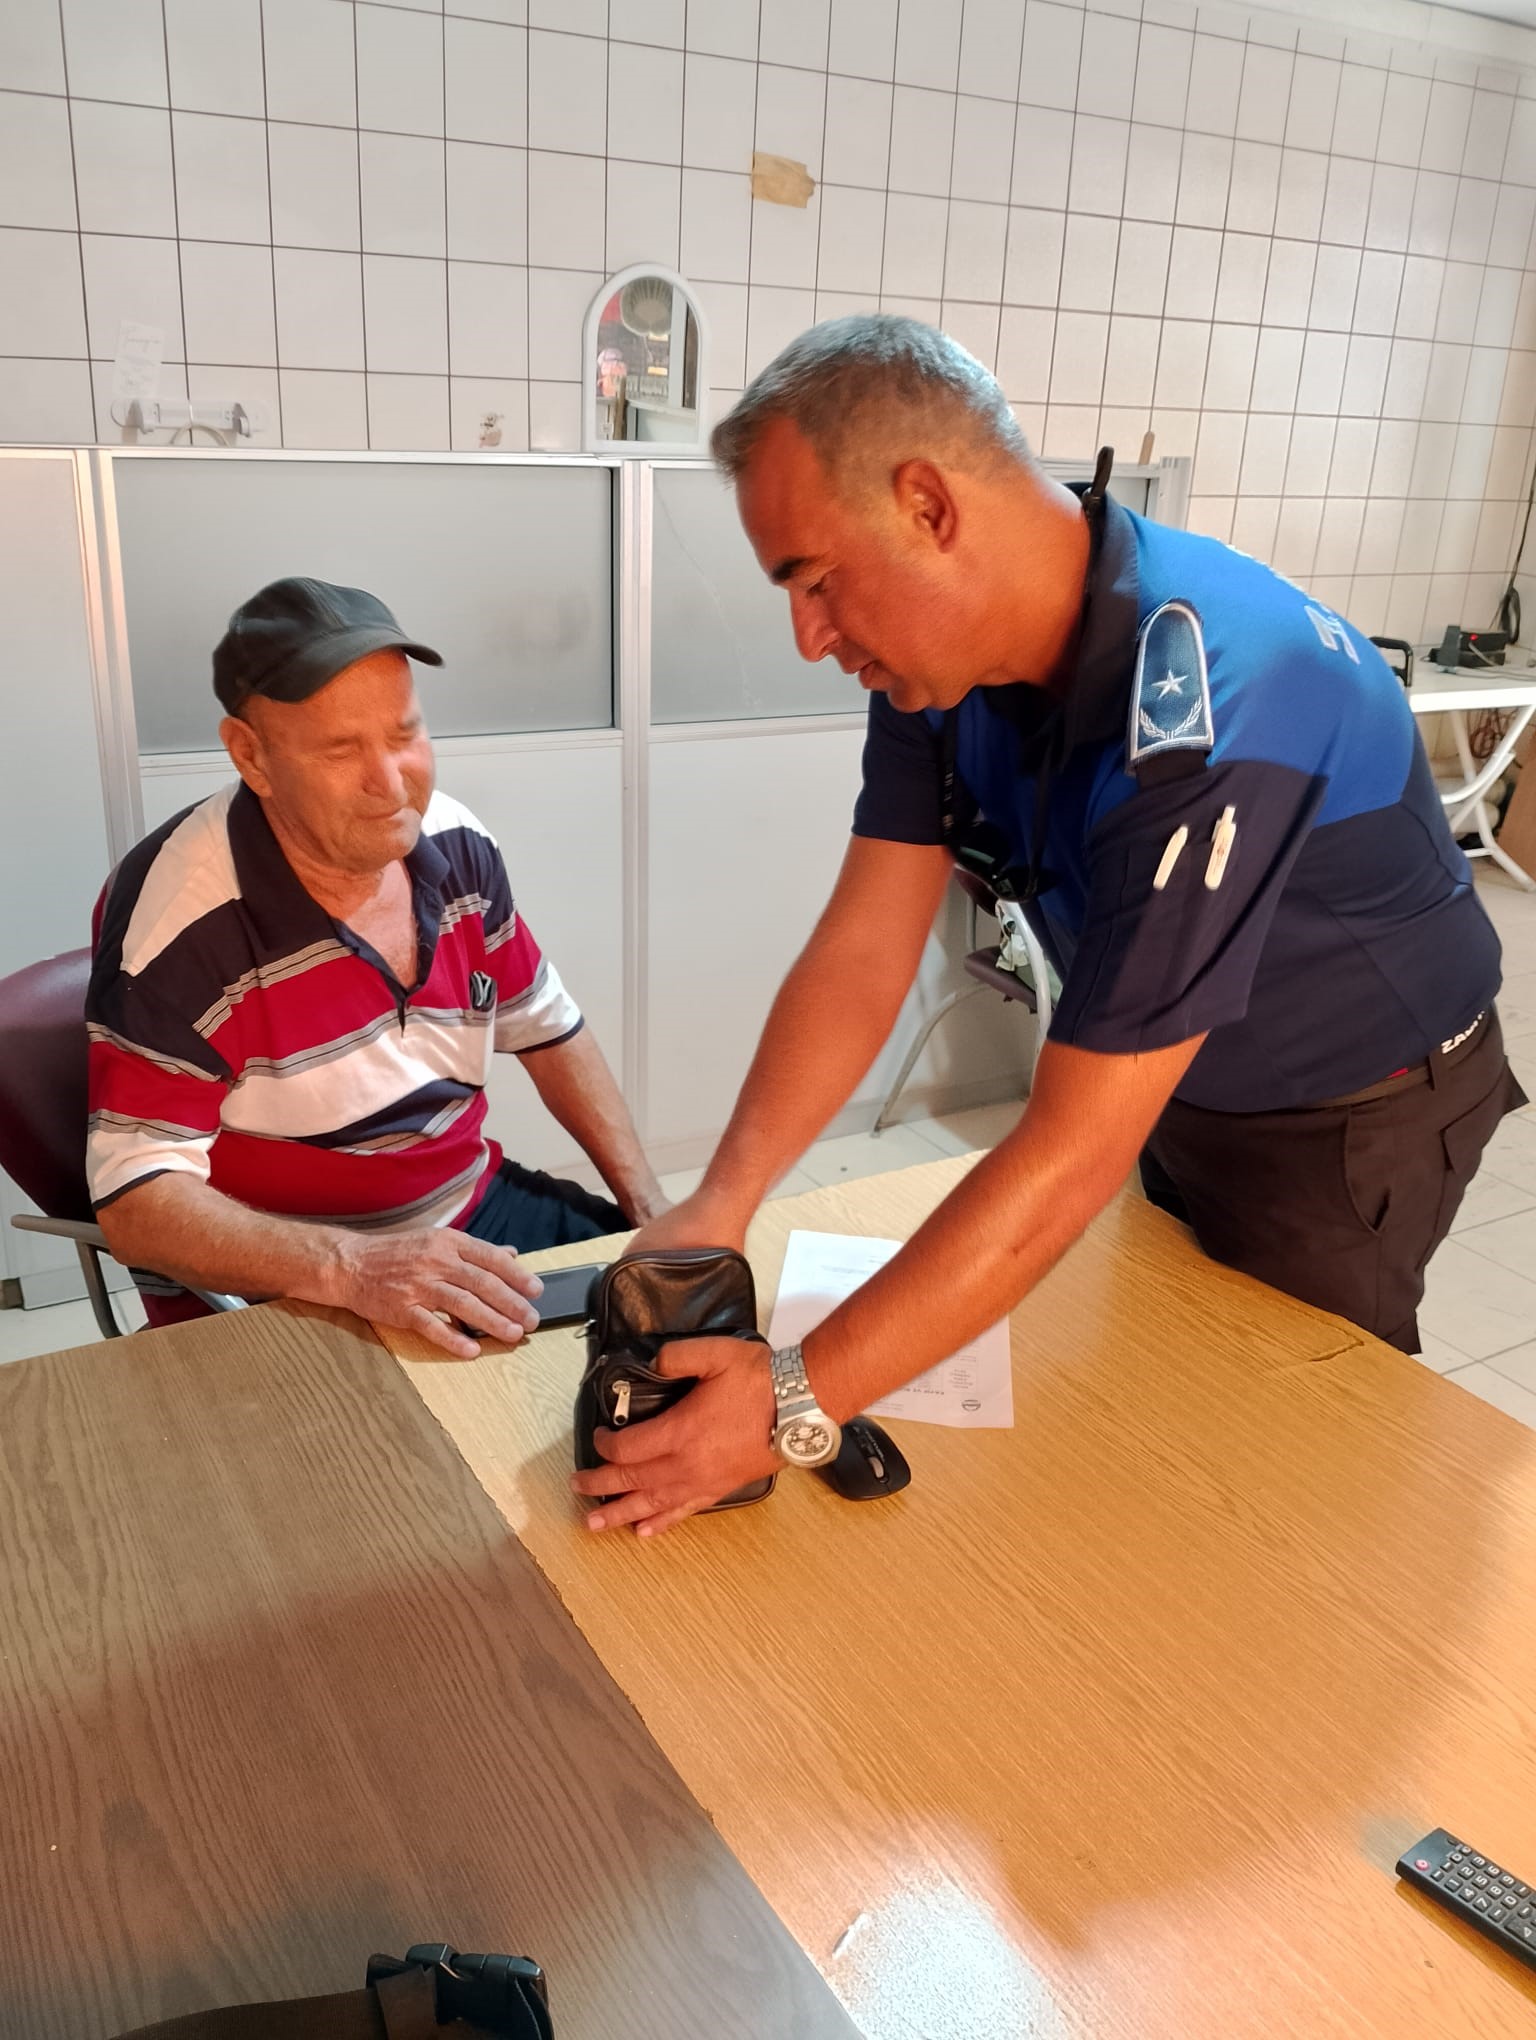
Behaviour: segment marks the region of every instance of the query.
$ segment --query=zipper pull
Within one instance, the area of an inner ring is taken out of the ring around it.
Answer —
[[[613,1396],[614,1405],[610,1428],[623,1428],[628,1424],[632,1390],[630,1381],[622,1377],[615,1385]]]

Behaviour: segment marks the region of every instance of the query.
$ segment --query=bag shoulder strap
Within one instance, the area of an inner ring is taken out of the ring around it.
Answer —
[[[383,1978],[375,1983],[374,1990],[386,2040],[433,2040],[442,2031],[437,2015],[436,1981],[432,1971],[414,1966],[396,1975]]]

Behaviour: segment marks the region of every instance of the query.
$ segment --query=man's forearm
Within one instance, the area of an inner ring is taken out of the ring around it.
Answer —
[[[774,1002],[730,1122],[705,1173],[702,1190],[715,1195],[745,1223],[771,1187],[804,1152],[851,1095],[890,1033],[906,986],[871,987],[832,950],[813,943],[792,968]]]
[[[936,848],[853,838],[831,899],[806,947],[777,994],[734,1112],[700,1188],[743,1228],[770,1187],[815,1139],[854,1091],[886,1040],[917,971],[922,949],[951,869],[947,853]]]
[[[575,1139],[598,1170],[625,1215],[642,1223],[665,1207],[666,1200],[642,1148],[626,1103],[592,1030],[585,1028],[567,1040],[523,1055],[523,1064],[551,1115]]]
[[[191,1287],[256,1298],[282,1296],[320,1303],[335,1301],[337,1264],[347,1238],[344,1229],[271,1216],[245,1207],[195,1177],[174,1172],[158,1176],[128,1192],[98,1215],[115,1259]]]
[[[1122,1186],[1160,1112],[1201,1045],[1201,1038],[1141,1056],[1110,1057],[1050,1044],[1042,1052],[1029,1105],[1018,1127],[971,1171],[889,1264],[828,1317],[804,1342],[807,1369],[821,1405],[840,1422],[953,1353],[1013,1309],[1068,1249]]]
[[[1114,1190],[1085,1198],[1082,1185],[1065,1182],[1030,1147],[1010,1154],[1007,1144],[985,1157],[885,1268],[863,1285],[804,1341],[807,1368],[819,1402],[841,1423],[952,1354],[1011,1311],[1077,1239]]]

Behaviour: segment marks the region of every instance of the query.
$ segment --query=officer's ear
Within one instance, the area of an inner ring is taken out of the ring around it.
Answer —
[[[895,469],[892,482],[898,519],[935,549],[947,552],[953,548],[958,537],[959,515],[955,496],[943,471],[926,459],[910,459]]]

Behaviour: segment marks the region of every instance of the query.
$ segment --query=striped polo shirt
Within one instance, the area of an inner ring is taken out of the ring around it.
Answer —
[[[159,1174],[179,1170],[260,1211],[374,1231],[464,1224],[501,1162],[501,1149],[483,1134],[491,1053],[536,1051],[574,1035],[583,1019],[516,910],[497,843],[466,808],[435,792],[407,860],[419,949],[416,987],[407,994],[376,951],[312,899],[285,859],[257,798],[241,783],[183,812],[138,845],[116,870],[101,898],[87,1013],[90,1048],[89,1182],[97,1210]]]

